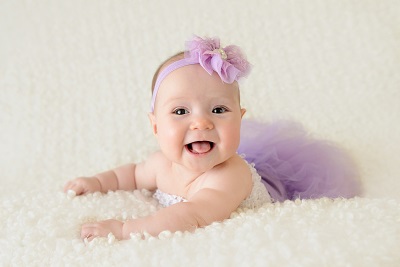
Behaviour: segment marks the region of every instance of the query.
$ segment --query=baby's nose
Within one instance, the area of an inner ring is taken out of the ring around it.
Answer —
[[[190,130],[209,130],[214,128],[213,122],[208,118],[203,116],[198,116],[200,117],[197,117],[193,120],[190,128],[192,129]]]

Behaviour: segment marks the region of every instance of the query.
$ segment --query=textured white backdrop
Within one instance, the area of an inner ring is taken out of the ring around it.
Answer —
[[[0,262],[16,266],[85,265],[136,263],[140,265],[181,264],[223,265],[234,266],[244,260],[251,266],[280,265],[326,266],[330,264],[362,266],[392,266],[399,263],[398,249],[399,245],[400,125],[400,2],[396,0],[300,0],[198,1],[176,0],[163,1],[47,0],[2,0],[0,4],[0,190],[1,196],[0,219]],[[329,201],[321,200],[269,205],[258,212],[238,215],[236,219],[215,225],[183,238],[179,236],[150,242],[131,241],[110,246],[96,246],[87,250],[78,236],[80,224],[88,217],[105,218],[133,214],[145,215],[156,208],[142,201],[140,194],[118,193],[101,196],[97,195],[69,200],[60,192],[65,181],[79,175],[89,175],[127,162],[140,160],[157,148],[148,123],[151,78],[159,63],[172,54],[183,49],[184,43],[193,34],[221,37],[222,44],[236,44],[242,47],[253,65],[253,72],[241,85],[242,103],[248,110],[246,116],[267,121],[282,118],[299,120],[315,137],[328,139],[341,144],[352,153],[360,167],[365,191],[363,199]],[[386,201],[384,197],[397,199]]]

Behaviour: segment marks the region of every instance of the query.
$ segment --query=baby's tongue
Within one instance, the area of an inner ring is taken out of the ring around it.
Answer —
[[[197,142],[193,142],[192,145],[192,152],[199,154],[201,153],[205,153],[209,151],[210,151],[211,147],[209,142],[205,141],[199,141]]]

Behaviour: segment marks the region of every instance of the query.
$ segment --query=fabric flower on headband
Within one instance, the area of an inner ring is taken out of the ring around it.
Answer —
[[[222,48],[220,46],[219,38],[207,38],[203,39],[197,36],[195,36],[192,40],[186,43],[187,47],[187,51],[185,53],[185,58],[179,60],[172,63],[160,72],[154,85],[150,111],[153,112],[155,107],[155,103],[159,88],[163,80],[172,72],[177,69],[194,64],[199,64],[211,75],[214,71],[219,75],[223,82],[231,84],[236,80],[237,82],[241,77],[245,77],[250,71],[250,64],[241,52],[239,47],[233,45]]]
[[[231,45],[224,48],[220,48],[220,42],[218,38],[203,38],[196,36],[191,40],[186,43],[187,50],[185,53],[185,57],[189,62],[198,63],[211,75],[214,70],[217,73],[225,83],[232,83],[237,80],[248,75],[251,68],[250,64],[237,46]]]

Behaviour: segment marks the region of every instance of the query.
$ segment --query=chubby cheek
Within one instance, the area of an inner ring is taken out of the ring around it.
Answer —
[[[220,132],[220,137],[222,141],[223,147],[230,153],[236,153],[238,147],[240,142],[240,123],[234,123],[225,128],[225,129],[221,134]]]
[[[181,149],[183,142],[184,135],[177,125],[171,125],[171,123],[161,122],[158,127],[157,139],[160,146],[164,153],[168,153],[169,154]]]

